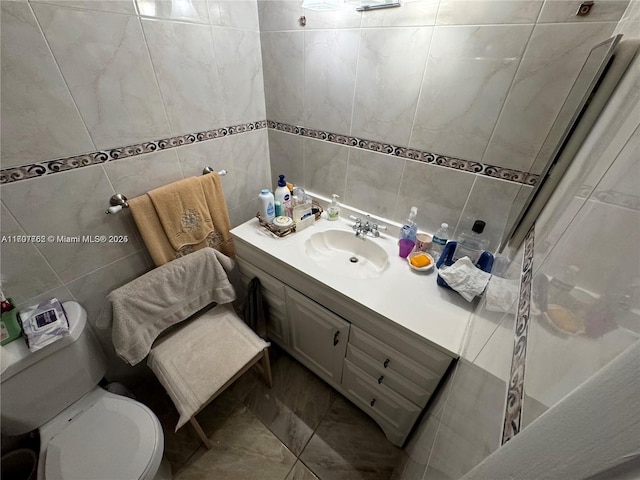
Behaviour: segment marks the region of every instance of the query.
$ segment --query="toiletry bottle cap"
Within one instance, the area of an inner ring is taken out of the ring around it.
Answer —
[[[281,174],[279,176],[278,186],[281,187],[282,187],[286,186],[285,175]]]
[[[262,189],[261,192],[263,194],[267,194],[271,192],[267,189]]]
[[[486,224],[484,221],[480,220],[476,220],[472,228],[472,231],[479,234],[483,233]]]

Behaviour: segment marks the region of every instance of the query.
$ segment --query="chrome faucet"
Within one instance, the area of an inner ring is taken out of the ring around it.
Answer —
[[[368,214],[366,219],[364,225],[361,218],[350,215],[349,218],[355,221],[354,225],[352,227],[355,231],[355,236],[364,240],[366,236],[368,236],[376,238],[380,236],[379,230],[386,230],[386,227],[372,222],[370,222],[370,217]]]

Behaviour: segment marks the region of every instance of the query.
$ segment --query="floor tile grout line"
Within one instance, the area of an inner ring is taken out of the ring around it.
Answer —
[[[319,420],[308,439],[302,447],[299,454],[294,453],[290,447],[267,425],[263,419],[250,408],[248,400],[255,389],[262,380],[262,375],[249,379],[251,383],[252,388],[243,395],[238,392],[234,393],[235,401],[234,411],[237,408],[244,408],[268,431],[277,439],[280,444],[286,451],[291,452],[294,459],[292,466],[288,469],[282,480],[288,480],[295,468],[298,462],[318,480],[324,479],[300,458],[320,428],[327,419],[329,413],[339,398],[346,398],[342,395],[333,387],[324,382],[331,396],[324,411],[319,416]],[[202,449],[202,444],[198,446],[177,469],[174,476],[199,460],[195,458]],[[283,351],[283,355],[276,356],[275,365],[285,357],[289,357],[288,353]],[[300,364],[295,358],[291,357],[291,360],[304,370],[308,370],[304,365]],[[211,437],[215,432],[208,436]]]
[[[295,457],[296,461],[289,472],[286,474],[288,475],[294,467],[296,462],[300,460],[299,455],[296,455],[292,449],[274,432],[272,428],[268,425],[256,414],[253,411],[246,401],[246,399],[251,395],[251,391],[241,399],[239,403],[243,405],[247,410],[253,414],[256,418],[291,454]],[[312,434],[309,438],[300,452],[300,456],[315,433],[315,429]],[[276,360],[272,362],[272,369],[274,364],[278,362],[281,358],[279,355]],[[286,475],[283,480],[287,478]],[[320,424],[322,420],[318,423]],[[251,389],[255,388],[255,386]]]
[[[308,470],[319,480],[324,480],[319,476],[320,475],[315,473],[303,460],[299,459],[297,460]]]
[[[334,396],[333,400],[329,404],[327,408],[323,414],[320,420],[302,449],[301,448],[300,455],[296,458],[304,463],[300,458],[311,441],[316,434],[320,426],[325,419],[328,413],[333,405],[336,401],[338,397]],[[305,464],[308,469],[321,480],[319,476],[309,467]],[[329,385],[329,387],[332,390],[337,392],[334,388]]]
[[[327,415],[331,408],[338,398],[338,395],[333,395],[334,397],[328,405],[321,417],[320,420],[298,454],[294,453],[291,448],[284,443],[279,437],[261,418],[256,415],[256,418],[263,424],[265,428],[277,438],[287,450],[293,454],[296,460],[290,471],[286,474],[289,475],[295,466],[295,463],[299,461],[320,480],[322,480],[320,476],[302,461],[301,457],[306,448],[309,444]],[[247,394],[240,402],[250,411],[252,411],[246,401],[250,394]],[[331,391],[340,394],[334,388],[327,384]],[[279,356],[273,363],[272,366],[282,358]],[[307,369],[301,363],[301,367]],[[287,478],[286,475],[283,480]]]

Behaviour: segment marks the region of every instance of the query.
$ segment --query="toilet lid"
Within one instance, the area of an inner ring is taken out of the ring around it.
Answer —
[[[119,398],[103,397],[73,420],[66,428],[50,440],[46,454],[45,470],[47,478],[107,480],[120,479],[139,479],[144,475],[156,453],[159,440],[162,436],[161,428],[150,410],[143,405],[123,397]]]

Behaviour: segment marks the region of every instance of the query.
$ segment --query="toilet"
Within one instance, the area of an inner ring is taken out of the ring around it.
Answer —
[[[157,418],[149,408],[135,400],[108,392],[97,385],[107,371],[105,357],[87,325],[86,311],[76,302],[67,302],[63,304],[70,328],[70,334],[36,352],[30,352],[22,338],[3,346],[9,362],[1,375],[0,400],[0,428],[3,435],[19,435],[38,429],[40,436],[40,452],[38,462],[38,480],[90,479],[164,480],[170,478],[170,469],[162,457],[164,448],[163,431]]]

